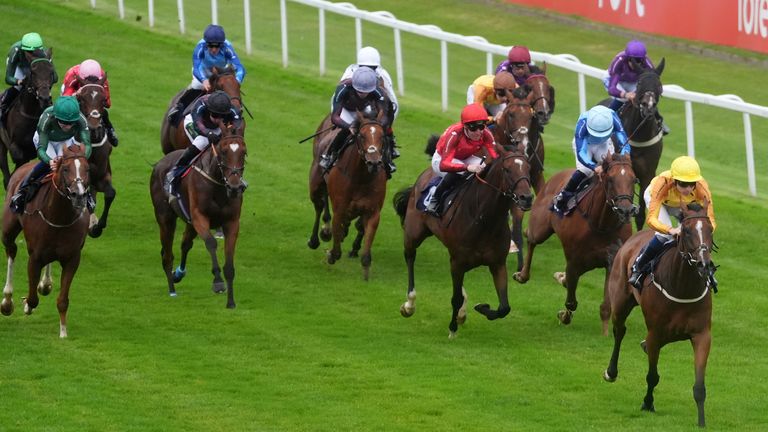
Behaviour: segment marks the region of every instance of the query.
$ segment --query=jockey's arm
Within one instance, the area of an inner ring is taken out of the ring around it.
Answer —
[[[196,46],[193,52],[192,58],[193,64],[193,76],[202,83],[204,81],[207,79],[202,61],[204,57],[204,51],[206,48],[205,42],[201,40]]]
[[[6,64],[6,72],[5,81],[7,85],[13,86],[17,85],[17,80],[15,76],[15,71],[18,65],[19,59],[19,54],[20,50],[18,45],[14,44],[11,48],[8,54]]]
[[[225,57],[230,63],[234,65],[236,69],[235,76],[238,82],[241,84],[246,74],[246,72],[237,55],[234,49],[230,43],[226,41],[224,46],[226,49],[225,53]]]
[[[80,136],[76,139],[83,144],[85,148],[85,154],[86,158],[90,157],[92,149],[90,138],[90,133],[85,120],[83,116],[80,116],[80,118],[75,126],[78,130],[77,134]]]
[[[663,177],[657,176],[650,182],[650,198],[647,209],[646,224],[655,231],[664,234],[669,234],[669,231],[672,227],[661,222],[658,218],[662,204],[670,190],[670,187],[674,187],[674,182],[667,182]]]
[[[628,137],[624,129],[621,121],[617,113],[612,111],[613,127],[614,133],[618,140],[620,145],[620,154],[625,155],[630,154],[630,146],[628,141]]]
[[[490,159],[495,159],[498,157],[498,153],[496,152],[495,147],[496,143],[491,132],[486,128],[483,132],[483,145]]]
[[[342,84],[337,87],[335,93],[334,93],[331,117],[331,122],[338,127],[346,129],[351,126],[341,118],[341,114],[343,107],[343,102],[345,98],[349,91],[346,85]]]

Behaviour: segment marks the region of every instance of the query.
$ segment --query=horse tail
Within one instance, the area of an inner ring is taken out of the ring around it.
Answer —
[[[428,156],[432,157],[436,150],[437,144],[440,138],[438,135],[432,134],[428,139],[426,149],[425,147],[425,152]]]
[[[396,212],[400,216],[401,226],[405,225],[404,224],[405,217],[409,199],[414,187],[413,186],[409,186],[402,189],[395,194],[393,198],[393,206]]]

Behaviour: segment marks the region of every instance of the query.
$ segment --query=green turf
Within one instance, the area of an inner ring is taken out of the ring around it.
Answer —
[[[331,267],[324,262],[324,251],[306,248],[313,211],[306,192],[311,146],[296,141],[312,133],[326,112],[337,76],[354,58],[354,21],[327,14],[328,74],[317,74],[317,11],[289,2],[291,65],[281,66],[278,1],[253,1],[253,56],[244,56],[241,2],[220,2],[219,19],[233,39],[249,72],[242,89],[255,120],[248,119],[248,182],[236,262],[235,310],[225,310],[225,297],[212,294],[208,255],[198,240],[190,256],[189,271],[175,298],[168,297],[160,263],[158,234],[148,193],[150,166],[161,157],[158,126],[170,98],[189,81],[191,49],[208,20],[210,5],[202,0],[186,1],[188,35],[178,35],[174,2],[156,2],[156,28],[148,30],[145,0],[126,0],[126,21],[117,20],[116,2],[98,1],[94,12],[86,0],[32,2],[11,0],[0,3],[0,41],[8,46],[28,31],[39,31],[53,51],[58,73],[89,56],[98,59],[109,72],[113,103],[112,118],[122,139],[112,158],[117,197],[104,237],[87,241],[71,293],[68,340],[59,340],[55,298],[43,298],[35,314],[25,317],[18,306],[25,291],[25,251],[16,263],[16,314],[0,318],[2,431],[107,431],[572,430],[694,430],[696,418],[692,396],[693,360],[689,343],[670,344],[662,353],[655,415],[639,411],[645,387],[646,360],[638,346],[645,329],[639,310],[631,316],[617,383],[604,383],[601,377],[610,355],[612,339],[600,336],[601,271],[585,275],[578,290],[580,305],[572,326],[559,326],[555,317],[566,295],[550,276],[564,266],[559,243],[554,238],[537,249],[530,283],[510,286],[511,315],[494,323],[473,312],[455,340],[447,340],[450,311],[450,280],[446,250],[433,238],[420,247],[416,270],[419,297],[416,315],[406,320],[397,313],[407,288],[400,226],[388,199],[374,247],[371,280],[363,283],[358,260],[345,259]],[[764,324],[768,303],[761,286],[767,275],[765,220],[768,120],[753,117],[759,199],[748,195],[740,114],[694,104],[697,156],[713,191],[717,215],[721,291],[714,300],[713,345],[707,376],[707,420],[711,430],[765,430],[764,394],[768,391]],[[607,32],[564,28],[561,23],[511,14],[493,2],[442,0],[381,2],[370,0],[356,3],[364,10],[388,9],[401,19],[463,34],[478,34],[500,44],[525,44],[537,51],[574,54],[590,65],[605,66],[626,41]],[[439,43],[404,33],[405,89],[396,131],[403,153],[388,193],[410,184],[429,161],[422,151],[429,133],[438,133],[457,118],[468,82],[485,71],[484,54],[450,45],[450,111],[440,112]],[[710,94],[733,93],[759,105],[768,102],[763,69],[711,59],[651,44],[651,56],[668,58],[663,81]],[[569,140],[578,114],[575,74],[551,68],[548,73],[557,89],[557,111],[546,130],[547,176],[574,163]],[[683,103],[665,98],[661,109],[674,132],[666,138],[662,166],[685,151]],[[488,272],[478,268],[465,279],[471,303],[497,301]],[[364,42],[379,47],[385,64],[394,75],[392,32],[364,23]],[[588,80],[591,102],[604,97],[601,84]]]

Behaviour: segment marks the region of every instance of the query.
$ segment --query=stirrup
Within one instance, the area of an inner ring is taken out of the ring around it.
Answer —
[[[332,160],[330,156],[325,154],[322,154],[320,158],[318,165],[322,168],[326,170],[329,170],[332,165]]]
[[[640,290],[642,286],[641,282],[643,278],[643,273],[638,270],[634,270],[628,279],[628,283],[634,287]]]

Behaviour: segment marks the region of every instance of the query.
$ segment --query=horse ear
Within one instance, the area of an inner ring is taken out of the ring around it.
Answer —
[[[662,73],[664,69],[665,65],[665,59],[663,56],[662,58],[658,65],[655,69],[655,72],[660,76]]]
[[[545,62],[543,62],[541,68],[540,66],[541,74],[546,75],[547,63]]]
[[[549,90],[550,96],[550,104],[551,106],[549,114],[553,114],[555,110],[555,89],[554,87],[550,85],[550,92]]]
[[[53,52],[53,48],[51,47],[45,51],[46,56],[49,60],[52,59]]]

